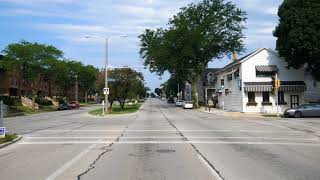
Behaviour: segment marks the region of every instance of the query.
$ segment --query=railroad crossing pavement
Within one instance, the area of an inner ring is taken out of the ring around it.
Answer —
[[[293,179],[320,179],[320,140],[320,119],[304,119],[266,120],[250,118],[223,117],[195,111],[183,110],[166,104],[157,100],[149,100],[137,114],[104,118],[90,116],[86,114],[87,109],[77,112],[63,112],[57,114],[37,116],[29,119],[8,119],[5,123],[9,130],[24,134],[23,140],[16,144],[0,150],[0,174],[6,179],[163,179]]]

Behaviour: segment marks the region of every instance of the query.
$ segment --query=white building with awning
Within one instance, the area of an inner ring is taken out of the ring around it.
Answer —
[[[304,95],[306,91],[306,80],[304,68],[299,69],[287,68],[287,63],[282,59],[278,55],[274,50],[263,48],[255,51],[239,59],[235,59],[229,64],[213,74],[215,81],[214,85],[218,98],[218,106],[226,110],[244,112],[277,113],[277,99],[278,101],[278,111],[281,112],[289,108],[293,108],[305,103],[304,99]],[[272,78],[276,73],[281,82],[281,86],[278,90],[278,97],[273,93],[274,89],[272,83]]]

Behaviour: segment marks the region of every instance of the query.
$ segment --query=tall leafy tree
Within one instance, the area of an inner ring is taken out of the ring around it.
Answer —
[[[122,68],[118,69],[115,69],[108,72],[108,83],[110,90],[109,99],[108,99],[110,103],[110,108],[112,108],[112,104],[115,100],[119,102],[122,109],[124,108],[125,103],[127,99],[132,98],[137,98],[137,96],[141,95],[141,90],[142,86],[144,87],[144,78],[142,74],[143,73],[141,73],[129,68]],[[146,95],[146,92],[142,93]]]
[[[281,57],[283,57],[288,63],[288,67],[299,68],[307,64],[308,67],[315,79],[320,80],[320,35],[319,31],[320,27],[320,0],[284,0],[278,11],[279,23],[274,32],[274,36],[277,37],[276,49]]]
[[[162,75],[166,70],[172,75],[179,78],[179,82],[186,80],[192,82],[193,92],[193,98],[195,101],[195,107],[198,107],[198,91],[197,87],[200,75],[205,69],[210,61],[221,58],[226,55],[236,52],[240,52],[244,50],[242,39],[244,37],[242,30],[245,28],[243,24],[246,19],[246,13],[238,8],[232,3],[221,0],[204,0],[196,4],[191,4],[181,9],[181,11],[169,20],[169,27],[166,29],[151,30],[147,29],[144,34],[140,35],[141,48],[140,53],[145,61],[145,65],[150,65],[152,70]]]
[[[21,80],[24,79],[28,84],[33,83],[33,111],[35,108],[35,96],[37,93],[37,89],[39,86],[40,81],[44,78],[45,73],[44,72],[48,61],[52,60],[56,60],[62,57],[63,52],[56,48],[52,46],[38,43],[33,43],[25,41],[20,41],[22,42],[9,44],[2,52],[3,52],[5,56],[5,60],[3,62],[5,68],[10,71],[18,73],[18,92],[21,96]]]

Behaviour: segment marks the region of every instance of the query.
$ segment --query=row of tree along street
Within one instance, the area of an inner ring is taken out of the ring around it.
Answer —
[[[198,107],[197,92],[198,82],[201,75],[207,67],[209,62],[215,60],[220,59],[226,55],[230,56],[233,53],[239,53],[245,50],[243,42],[243,31],[246,19],[246,12],[243,11],[234,4],[221,0],[203,0],[196,4],[192,3],[187,6],[182,8],[178,13],[169,20],[167,28],[161,28],[154,30],[146,29],[144,33],[139,36],[140,40],[140,54],[144,60],[145,66],[150,66],[150,71],[161,75],[165,72],[170,72],[171,78],[162,86],[165,92],[175,96],[177,92],[177,83],[181,85],[180,89],[183,91],[186,82],[192,82],[192,94],[195,107]],[[299,68],[306,65],[316,79],[320,81],[320,37],[319,33],[320,25],[320,0],[284,0],[283,4],[279,8],[279,13],[280,21],[274,32],[274,36],[278,38],[276,48],[282,58],[288,62],[288,67]]]
[[[79,61],[69,60],[64,58],[64,53],[56,47],[49,45],[37,43],[33,43],[24,41],[7,45],[3,51],[4,57],[0,62],[0,69],[4,70],[6,74],[9,74],[18,76],[18,96],[23,96],[27,95],[32,97],[34,105],[36,95],[37,96],[44,96],[43,94],[39,94],[39,86],[42,81],[48,81],[53,84],[57,92],[51,95],[69,100],[75,100],[75,90],[78,90],[79,94],[80,100],[87,101],[88,95],[94,95],[97,93],[103,98],[102,91],[104,86],[105,78],[103,74],[104,70],[100,70],[91,65],[85,65]],[[129,68],[121,69],[110,70],[110,78],[107,79],[110,81],[110,102],[118,101],[123,104],[127,98],[138,97],[145,97],[146,92],[143,75]],[[26,82],[26,84],[32,84],[32,94],[22,94],[22,82]]]

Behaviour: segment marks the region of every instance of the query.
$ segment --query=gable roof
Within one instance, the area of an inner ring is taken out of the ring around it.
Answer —
[[[215,73],[221,69],[222,68],[207,68],[202,74],[201,80],[204,81],[207,79],[207,75],[210,73],[214,74]]]
[[[225,66],[215,73],[218,73],[226,70],[233,67],[246,61],[252,57],[256,55],[264,50],[266,50],[277,55],[278,57],[278,54],[274,51],[268,48],[262,48],[258,49],[242,57],[241,58],[230,63]]]

